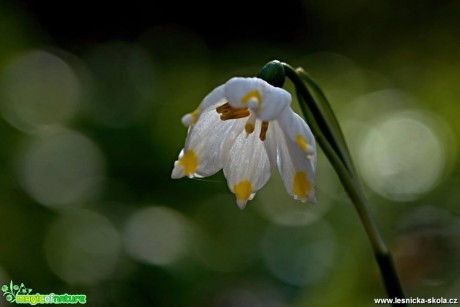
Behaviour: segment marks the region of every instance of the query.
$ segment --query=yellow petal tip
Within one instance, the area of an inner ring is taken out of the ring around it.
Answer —
[[[247,202],[250,198],[252,193],[252,186],[249,180],[243,180],[233,186],[233,192],[235,193],[237,201],[238,206],[242,209],[246,206]]]
[[[183,168],[184,175],[189,176],[187,177],[192,177],[196,170],[198,165],[198,158],[195,153],[192,149],[187,149],[179,160],[177,164]]]
[[[183,116],[181,120],[183,125],[186,127],[189,127],[197,123],[199,113],[199,109],[194,110],[194,111]]]
[[[304,172],[300,171],[301,172],[296,172],[293,178],[293,183],[292,192],[296,198],[300,199],[302,202],[306,202],[308,193],[311,191],[311,185],[306,176]]]
[[[248,201],[246,200],[237,200],[237,204],[240,209],[243,210],[246,206]]]

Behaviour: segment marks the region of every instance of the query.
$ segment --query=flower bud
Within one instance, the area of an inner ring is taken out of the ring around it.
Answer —
[[[281,63],[277,60],[273,60],[275,61],[268,62],[260,71],[257,76],[259,78],[264,80],[270,84],[277,87],[281,87],[284,85],[285,77],[285,73],[284,68]]]

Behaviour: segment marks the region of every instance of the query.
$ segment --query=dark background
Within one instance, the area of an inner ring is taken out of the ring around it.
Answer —
[[[177,3],[173,1],[136,1],[113,3],[106,3],[102,1],[45,1],[21,0],[9,2],[9,8],[22,10],[26,14],[34,27],[50,38],[53,43],[66,48],[74,48],[84,44],[93,43],[111,39],[134,40],[148,28],[164,24],[176,24],[187,28],[197,33],[213,49],[224,48],[230,44],[257,41],[264,41],[272,43],[282,43],[315,50],[323,48],[360,47],[364,46],[378,48],[384,46],[392,47],[403,40],[408,39],[419,45],[420,49],[434,47],[429,43],[433,35],[450,35],[453,40],[460,32],[460,22],[457,17],[460,6],[457,1],[377,1],[370,5],[365,1],[355,1],[351,3],[331,1],[283,1],[274,7],[262,1],[233,1],[229,3],[213,3],[212,5],[196,2]]]

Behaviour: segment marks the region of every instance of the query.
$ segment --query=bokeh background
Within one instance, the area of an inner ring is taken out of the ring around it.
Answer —
[[[368,241],[352,207],[327,160],[320,154],[317,175],[317,206],[292,201],[276,174],[243,212],[238,208],[222,174],[200,180],[170,180],[171,170],[185,139],[186,129],[180,124],[181,115],[192,110],[210,90],[233,76],[254,76],[265,63],[275,58],[304,68],[319,82],[335,109],[353,153],[377,221],[392,251],[408,297],[460,297],[460,242],[458,137],[460,130],[460,25],[458,1],[307,1],[287,0],[275,6],[260,2],[237,1],[210,4],[143,1],[104,4],[87,1],[64,1],[2,0],[0,8],[0,284],[22,282],[35,293],[87,293],[89,306],[373,306],[373,298],[386,296]]]

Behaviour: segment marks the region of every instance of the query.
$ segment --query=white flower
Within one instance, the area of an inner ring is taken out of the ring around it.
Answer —
[[[314,177],[316,162],[316,144],[310,129],[301,117],[290,108],[291,95],[283,89],[273,86],[260,78],[232,78],[223,85],[219,86],[206,96],[197,109],[182,118],[183,124],[189,128],[184,148],[180,153],[172,172],[171,178],[191,177],[206,177],[214,174],[222,168],[230,189],[236,196],[238,206],[243,209],[248,201],[267,183],[276,164],[288,193],[301,201],[315,203],[314,186]]]

